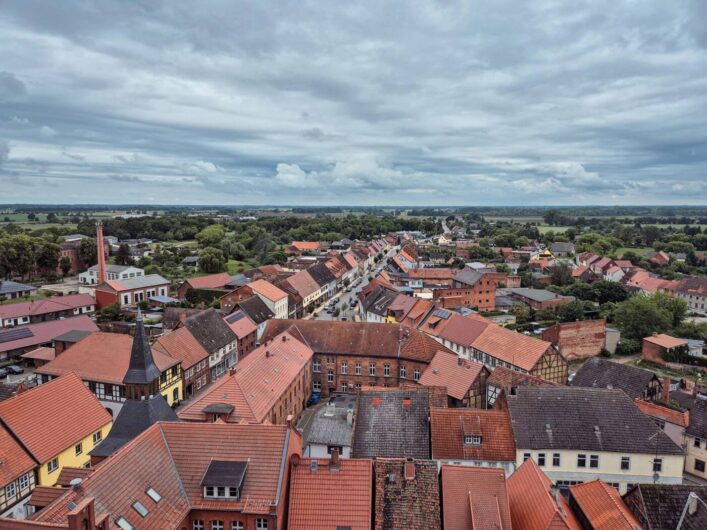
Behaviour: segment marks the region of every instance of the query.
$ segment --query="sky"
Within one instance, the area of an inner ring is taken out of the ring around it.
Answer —
[[[510,0],[204,1],[4,0],[0,18],[0,203],[202,204],[243,205],[520,205],[707,204],[707,0],[532,0]]]

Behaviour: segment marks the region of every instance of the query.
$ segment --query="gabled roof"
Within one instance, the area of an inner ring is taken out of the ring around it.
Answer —
[[[570,494],[581,510],[584,516],[594,530],[635,530],[641,527],[639,523],[625,504],[617,490],[600,480],[595,480],[570,486]]]
[[[248,284],[252,291],[264,297],[273,302],[276,302],[287,297],[287,294],[276,286],[265,280],[259,279]]]
[[[408,270],[408,277],[412,279],[435,280],[451,280],[454,276],[454,270],[449,268],[413,268]]]
[[[495,324],[489,324],[471,344],[473,348],[513,365],[529,371],[533,369],[547,351],[552,347],[550,343],[502,327]]]
[[[686,430],[686,434],[696,437],[703,438],[707,438],[707,401],[700,399],[695,399],[690,409],[689,416],[689,424]],[[676,395],[681,395],[681,392],[672,392],[670,395],[671,399],[675,399]]]
[[[337,467],[333,467],[330,459],[317,459],[303,458],[293,460],[291,469],[289,502],[290,506],[288,528],[292,530],[334,530],[338,528],[348,528],[352,530],[371,530],[373,501],[372,499],[373,483],[372,461],[368,459],[340,459]],[[317,471],[312,471],[314,464]]]
[[[243,339],[249,335],[257,331],[257,327],[251,319],[241,309],[225,317],[224,319],[229,326],[239,339]]]
[[[650,382],[658,377],[651,371],[627,364],[614,362],[597,357],[593,357],[585,362],[575,375],[570,384],[574,387],[605,388],[622,389],[630,398],[634,399],[643,396]]]
[[[473,286],[483,277],[483,273],[474,270],[470,268],[464,268],[457,274],[452,279],[457,282],[463,283],[469,286]]]
[[[464,347],[470,347],[481,335],[491,323],[478,319],[466,317],[450,311],[450,315],[446,324],[441,329],[438,334],[439,338],[446,340]],[[427,320],[427,325],[430,326],[430,320],[436,317],[435,311]]]
[[[686,515],[681,528],[687,530],[695,530],[707,528],[707,507],[703,504],[707,502],[707,486],[663,484],[638,484],[633,491],[628,493],[626,497],[638,494],[642,502],[643,516],[651,529],[661,530],[666,529],[677,529],[683,513]],[[685,509],[691,492],[700,499],[696,503],[696,511],[692,514]]]
[[[308,270],[302,270],[287,278],[287,282],[301,295],[303,299],[316,292],[321,288],[320,284],[312,277]]]
[[[382,286],[378,286],[364,298],[362,305],[366,312],[370,312],[383,317],[387,317],[388,308],[399,294],[398,292]]]
[[[515,447],[510,417],[507,411],[457,408],[432,408],[430,413],[432,448],[432,458],[436,460],[465,460],[511,462],[515,461]],[[481,437],[481,445],[469,445],[464,443],[464,435]]]
[[[182,369],[186,370],[203,360],[208,358],[209,354],[201,345],[186,327],[182,327],[161,336],[154,342],[152,346],[155,351],[159,351],[181,362]]]
[[[0,305],[0,320],[25,316],[35,316],[70,310],[77,308],[95,305],[96,301],[93,297],[87,294],[74,294],[76,295],[59,296],[46,299],[42,299],[26,302]]]
[[[291,245],[301,251],[315,251],[320,249],[321,245],[320,243],[316,241],[312,242],[308,241],[293,241]]]
[[[477,380],[479,376],[485,369],[483,364],[466,360],[453,353],[449,353],[444,351],[440,351],[435,355],[430,364],[425,370],[418,382],[424,386],[431,386],[446,387],[448,396],[462,401],[468,394],[472,386]]]
[[[0,280],[0,294],[4,294],[11,293],[27,291],[35,291],[38,289],[33,286],[20,283],[9,280]]]
[[[237,340],[236,336],[217,311],[213,307],[189,317],[184,321],[184,325],[207,352],[212,353],[220,349]]]
[[[663,334],[658,334],[653,336],[645,337],[643,340],[650,343],[655,344],[663,348],[669,349],[686,345],[688,344],[687,340],[673,337],[669,335]]]
[[[252,296],[251,298],[238,302],[237,306],[256,324],[256,326],[273,318],[275,316],[272,312],[258,296]]]
[[[68,374],[21,393],[0,403],[0,419],[5,426],[22,444],[38,463],[42,464],[91,434],[101,429],[112,420],[110,415],[93,394],[75,374]]]
[[[188,284],[191,289],[217,289],[224,288],[231,280],[231,275],[226,272],[214,274],[186,279],[184,283]]]
[[[169,285],[170,281],[158,274],[151,274],[149,275],[139,276],[132,278],[117,280],[109,280],[95,287],[96,290],[118,292],[135,289],[160,286]]]
[[[401,311],[402,314],[406,313],[415,304],[417,300],[415,297],[402,293],[398,293],[396,297],[389,307],[389,311]]]
[[[511,475],[507,482],[509,501],[513,530],[580,530],[581,526],[572,512],[564,498],[557,491],[553,491],[551,482],[543,472],[532,459],[528,459]]]
[[[511,530],[511,519],[505,474],[503,468],[484,468],[464,466],[442,465],[441,472],[443,522],[445,530],[479,530],[483,529],[504,530]]]
[[[4,426],[0,421],[0,463],[0,488],[4,488],[8,484],[24,474],[34,469],[38,465],[22,446]]]
[[[358,410],[354,429],[353,454],[355,458],[396,457],[410,457],[420,459],[430,459],[429,422],[429,403],[427,390],[423,388],[379,391],[377,390],[366,390],[359,393]]]
[[[0,352],[11,351],[52,342],[56,338],[68,332],[77,330],[84,331],[98,331],[96,324],[86,315],[82,315],[75,317],[32,324],[10,329],[0,329]]]
[[[555,387],[519,387],[515,394],[507,396],[508,406],[512,421],[515,441],[517,449],[558,449],[653,454],[682,455],[682,449],[661,430],[652,419],[643,414],[623,391],[617,390],[559,386]]]

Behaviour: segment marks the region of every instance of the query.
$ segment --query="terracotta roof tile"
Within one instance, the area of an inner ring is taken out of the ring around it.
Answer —
[[[73,479],[79,478],[83,480],[91,474],[92,474],[95,468],[73,467],[63,466],[57,479],[56,485],[62,487],[69,487]]]
[[[185,281],[192,289],[215,289],[222,288],[231,281],[231,275],[225,272],[223,273],[213,274],[199,277],[189,278]]]
[[[287,282],[304,298],[314,293],[320,289],[320,286],[306,269],[298,272],[287,278]]]
[[[43,463],[111,422],[111,416],[91,392],[75,374],[69,373],[59,378],[17,395],[0,403],[0,417],[5,425],[22,443],[38,462]]]
[[[287,294],[276,286],[265,280],[259,279],[248,284],[252,291],[263,296],[269,300],[275,302],[287,297]]]
[[[7,318],[15,318],[21,316],[34,316],[57,312],[65,311],[96,304],[95,298],[87,294],[74,294],[76,295],[59,296],[46,299],[40,299],[28,302],[15,303],[0,306],[0,320]]]
[[[529,371],[533,369],[538,362],[551,347],[549,342],[544,341],[491,324],[487,326],[473,342],[472,347],[496,358]]]
[[[424,386],[439,386],[447,388],[447,394],[455,399],[462,400],[466,397],[472,386],[484,369],[484,365],[480,363],[469,361],[457,356],[456,354],[440,351],[435,355],[430,364],[425,370],[418,383]]]
[[[301,251],[312,251],[321,249],[321,244],[319,242],[301,241],[293,241],[291,246],[293,246]]]
[[[183,370],[188,369],[203,360],[208,358],[209,354],[201,345],[186,327],[182,327],[159,337],[152,345],[153,352],[160,352],[164,354],[180,361]]]
[[[0,422],[0,489],[9,483],[35,468],[36,464],[31,457],[15,439],[9,431]]]
[[[22,359],[27,359],[49,361],[53,360],[55,357],[55,349],[51,347],[40,347],[35,349],[21,355]]]
[[[683,339],[673,337],[669,335],[663,334],[660,334],[648,337],[645,337],[643,340],[662,347],[668,349],[685,345],[687,344],[687,341]]]
[[[498,468],[483,468],[462,466],[442,465],[441,472],[443,518],[444,530],[511,530],[511,517],[504,469]]]
[[[293,530],[332,530],[338,527],[348,527],[352,530],[370,530],[372,522],[372,505],[373,480],[372,461],[367,459],[340,459],[338,468],[334,469],[330,467],[331,461],[327,459],[317,459],[317,472],[312,471],[312,459],[305,458],[293,462],[291,470],[289,504],[290,504],[288,529]]]
[[[488,326],[493,324],[479,320],[462,316],[456,313],[452,313],[448,320],[447,324],[442,328],[438,335],[441,338],[460,345],[467,347],[471,346],[478,337],[485,331]]]
[[[223,318],[225,321],[238,338],[238,339],[242,339],[257,331],[257,325],[242,311],[237,311]]]
[[[431,424],[432,458],[436,460],[465,460],[510,462],[515,461],[515,447],[509,414],[505,411],[472,409],[451,408],[447,409],[433,408],[431,412]],[[464,440],[464,435],[471,436],[481,436],[481,445],[465,445]]]
[[[66,489],[58,487],[42,486],[37,486],[33,491],[31,496],[27,504],[36,508],[40,509],[49,505],[56,499],[61,496],[66,492]]]
[[[576,501],[587,520],[594,530],[634,530],[640,527],[639,523],[625,504],[617,490],[600,480],[570,486],[570,496]]]

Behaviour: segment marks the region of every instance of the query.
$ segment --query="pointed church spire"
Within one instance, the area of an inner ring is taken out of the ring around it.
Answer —
[[[160,377],[161,373],[158,367],[155,365],[150,345],[145,332],[143,319],[140,310],[138,309],[135,332],[132,347],[129,367],[122,382],[127,385],[146,385],[151,383]]]

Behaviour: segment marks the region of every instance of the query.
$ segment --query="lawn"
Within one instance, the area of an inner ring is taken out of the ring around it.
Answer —
[[[639,254],[645,254],[654,250],[650,247],[620,247],[615,252],[617,256],[623,255],[626,251],[631,251],[635,252]]]
[[[557,226],[541,225],[537,227],[540,234],[544,234],[551,231],[558,233],[563,232],[570,228],[574,228],[575,227],[567,226]]]
[[[245,261],[240,261],[232,259],[229,259],[227,263],[227,270],[229,274],[234,275],[239,274],[242,270],[252,268],[259,266],[260,265],[251,260]]]

